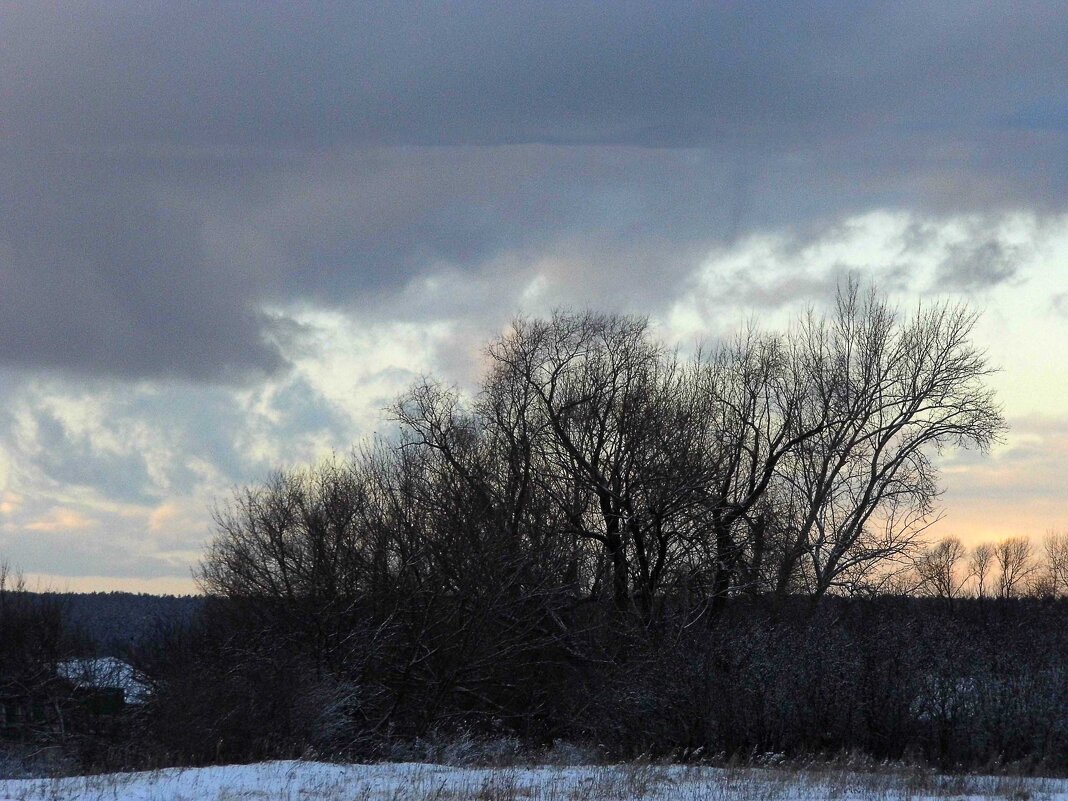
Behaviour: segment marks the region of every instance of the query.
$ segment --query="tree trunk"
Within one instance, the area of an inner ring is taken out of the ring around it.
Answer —
[[[730,524],[717,516],[714,525],[716,544],[716,569],[713,577],[710,610],[714,619],[725,608],[734,577],[734,542],[730,532]]]

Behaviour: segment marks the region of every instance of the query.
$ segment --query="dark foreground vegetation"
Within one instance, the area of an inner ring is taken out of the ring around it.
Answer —
[[[466,606],[433,596],[382,619],[356,606],[331,619],[318,607],[209,600],[196,621],[147,640],[126,655],[151,690],[142,702],[97,712],[46,668],[56,654],[25,651],[18,656],[41,667],[26,680],[64,715],[62,726],[50,715],[5,733],[6,771],[123,769],[303,756],[361,758],[442,758],[454,741],[492,761],[499,750],[544,753],[567,742],[602,758],[661,757],[691,759],[776,753],[796,757],[851,752],[954,769],[1009,770],[1063,775],[1068,767],[1068,600],[944,598],[733,599],[714,620],[697,620],[685,610],[666,611],[651,625],[623,621],[604,604],[553,610]],[[34,637],[60,634],[34,619]],[[37,647],[64,647],[57,638]],[[15,655],[5,646],[5,670]]]
[[[806,316],[787,335],[749,331],[686,360],[658,343],[641,319],[584,314],[520,321],[487,349],[488,370],[480,391],[471,398],[427,379],[390,410],[399,434],[311,468],[282,471],[264,484],[240,490],[216,511],[217,532],[198,573],[209,599],[195,620],[144,639],[126,652],[148,689],[139,702],[103,721],[65,696],[61,731],[53,723],[13,739],[61,742],[85,764],[113,767],[258,759],[309,754],[361,757],[409,756],[429,738],[513,739],[535,749],[564,741],[592,746],[607,756],[862,752],[968,769],[1014,764],[1043,771],[1068,771],[1068,601],[1068,542],[1051,536],[1042,562],[1025,539],[967,551],[953,539],[929,546],[923,533],[938,518],[936,452],[959,447],[987,448],[1003,430],[1000,411],[983,382],[990,369],[968,339],[974,318],[962,308],[934,307],[904,320],[881,299],[849,287],[829,317]],[[55,675],[31,648],[21,657],[44,677]]]

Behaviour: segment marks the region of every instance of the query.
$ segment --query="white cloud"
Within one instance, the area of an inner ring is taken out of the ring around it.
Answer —
[[[534,262],[504,258],[472,272],[442,271],[411,285],[412,303],[440,295],[456,299],[422,322],[343,308],[319,308],[307,302],[263,309],[287,334],[279,340],[291,369],[242,387],[52,378],[15,383],[7,389],[0,439],[0,486],[4,490],[0,550],[31,572],[74,576],[115,575],[127,583],[148,575],[188,585],[188,571],[211,532],[208,508],[234,485],[262,479],[272,468],[315,460],[377,432],[390,433],[382,408],[422,373],[471,387],[481,368],[481,348],[515,312],[543,313],[564,298],[581,307],[596,300],[595,290],[585,295],[565,260],[547,255]],[[733,331],[748,316],[770,327],[785,327],[805,306],[829,303],[836,283],[852,272],[874,280],[907,311],[919,300],[964,298],[983,312],[975,337],[1002,371],[994,380],[1010,421],[1041,420],[1015,430],[993,458],[947,462],[949,514],[941,529],[967,536],[980,508],[987,523],[1035,527],[1035,516],[1011,516],[1005,496],[996,502],[968,490],[996,485],[1013,488],[1037,515],[1052,515],[1055,459],[1016,459],[1050,426],[1063,422],[1063,398],[1068,396],[1068,371],[1051,369],[1051,343],[1068,341],[1068,319],[1053,301],[1068,290],[1060,268],[1068,257],[1068,219],[1027,215],[926,217],[897,210],[851,216],[820,228],[770,230],[713,250],[686,282],[663,290],[674,298],[659,317],[665,337],[684,343]],[[1013,259],[1011,274],[961,294],[937,285],[946,263],[976,241],[993,242]],[[78,546],[63,536],[78,532]]]

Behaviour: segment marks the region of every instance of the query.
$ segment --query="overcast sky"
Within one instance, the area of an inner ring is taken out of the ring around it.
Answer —
[[[189,591],[191,567],[211,532],[209,506],[230,488],[389,430],[379,410],[420,373],[468,386],[479,376],[479,347],[518,313],[539,314],[560,305],[649,314],[665,339],[686,343],[723,334],[754,317],[778,327],[808,305],[823,306],[850,271],[875,282],[905,309],[941,298],[962,299],[984,312],[976,337],[1002,371],[994,380],[1013,430],[992,455],[958,454],[944,460],[946,518],[936,532],[971,541],[1068,527],[1068,19],[1063,3],[610,3],[554,3],[7,3],[0,7],[0,557],[58,588]]]

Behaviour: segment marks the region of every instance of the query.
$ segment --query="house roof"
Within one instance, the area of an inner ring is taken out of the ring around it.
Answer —
[[[100,657],[69,660],[57,664],[57,673],[63,678],[74,683],[77,687],[103,689],[123,689],[126,703],[143,703],[149,692],[148,686],[131,665],[115,657]]]

